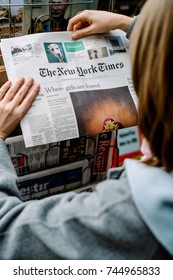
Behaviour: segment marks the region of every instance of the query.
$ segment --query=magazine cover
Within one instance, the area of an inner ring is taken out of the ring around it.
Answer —
[[[9,137],[5,140],[11,159],[13,164],[16,170],[17,175],[20,176],[34,172],[47,169],[53,167],[58,166],[59,164],[60,143],[58,142],[53,143],[29,148],[26,148],[24,142],[22,135],[19,136]]]
[[[19,182],[18,186],[21,196],[24,201],[32,199],[40,199],[44,197],[69,191],[74,190],[81,187],[86,185],[90,180],[90,170],[88,166],[88,159],[80,161],[64,165],[65,166],[56,167],[42,171],[33,173],[19,177]]]
[[[30,4],[32,5],[25,6],[24,9],[24,17],[23,34],[28,34],[45,32],[58,31],[66,31],[70,15],[69,6],[69,0],[35,0],[24,0],[26,4]]]
[[[23,23],[23,6],[24,0],[0,0],[0,38],[17,37],[22,35]]]
[[[81,138],[70,139],[72,140],[61,141],[60,144],[60,162],[61,164],[65,164],[83,159],[85,158],[86,141],[86,137],[79,137]]]
[[[140,149],[140,131],[138,126],[134,126],[132,127],[124,128],[118,131],[117,138],[117,140],[119,151],[118,165],[121,166],[126,158],[129,158],[140,159],[141,155],[142,155]]]
[[[24,4],[25,4],[24,8],[23,19],[23,35],[28,34],[42,32],[41,27],[42,29],[41,24],[42,20],[48,19],[49,15],[48,6],[46,5],[48,2],[48,0],[24,0]]]
[[[66,31],[69,19],[75,15],[82,10],[87,9],[97,9],[98,0],[93,1],[89,1],[81,0],[78,1],[74,0],[24,0],[24,4],[29,4],[24,7],[24,17],[23,34],[28,34],[44,32],[62,31]]]
[[[110,166],[111,162],[110,156],[112,143],[114,133],[110,131],[111,132],[104,132],[99,134],[98,137],[96,153],[94,158],[93,175],[96,181],[101,181],[105,179],[107,171]]]

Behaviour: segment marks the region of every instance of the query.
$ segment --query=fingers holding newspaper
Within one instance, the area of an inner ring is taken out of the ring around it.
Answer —
[[[105,11],[93,10],[86,10],[78,14],[71,19],[70,18],[69,23],[67,29],[69,31],[73,31],[72,38],[74,39],[78,39],[85,36],[98,33],[103,33],[116,29],[120,29],[126,32],[133,18],[123,15],[109,12]]]
[[[39,91],[40,87],[38,84],[34,85],[34,79],[32,78],[28,78],[25,82],[25,78],[20,78],[13,84],[9,81],[4,84],[0,89],[0,139],[5,140],[16,127],[17,125],[23,117],[30,107],[35,99]]]

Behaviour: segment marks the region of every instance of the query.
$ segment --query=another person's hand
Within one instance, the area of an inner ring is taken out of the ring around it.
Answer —
[[[133,19],[130,17],[123,15],[109,12],[105,11],[93,10],[86,10],[78,14],[71,19],[69,21],[68,28],[67,26],[67,31],[73,31],[72,38],[74,39],[78,39],[85,36],[93,34],[102,33],[108,32],[108,31],[116,29],[120,29],[126,32],[129,26]]]
[[[0,139],[1,139],[5,140],[13,131],[32,104],[39,91],[40,87],[39,85],[33,85],[35,81],[31,78],[25,81],[24,78],[20,78],[13,84],[9,81],[4,84],[0,89]],[[29,89],[31,91],[28,93]]]

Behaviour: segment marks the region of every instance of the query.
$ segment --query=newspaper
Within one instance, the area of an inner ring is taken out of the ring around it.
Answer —
[[[125,33],[119,30],[115,30],[105,34],[89,36],[76,41],[71,40],[71,32],[60,32],[40,33],[22,36],[21,38],[15,38],[3,39],[1,43],[1,49],[7,73],[9,79],[13,81],[22,76],[26,78],[31,76],[34,77],[36,83],[40,83],[41,87],[39,94],[31,107],[25,116],[21,121],[21,127],[26,147],[30,147],[40,145],[71,139],[86,135],[90,135],[113,130],[119,128],[128,127],[137,125],[138,120],[137,111],[137,98],[132,85],[130,63],[128,49],[128,41],[125,37]]]
[[[96,151],[96,146],[97,136],[85,136],[73,139],[57,142],[52,143],[44,145],[35,146],[35,147],[26,148],[24,142],[23,135],[17,136],[9,137],[5,140],[11,159],[16,170],[17,175],[20,176],[39,171],[49,169],[55,167],[64,165],[87,159],[92,165],[92,161]]]

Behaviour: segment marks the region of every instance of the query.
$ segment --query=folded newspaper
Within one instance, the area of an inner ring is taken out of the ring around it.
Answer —
[[[80,136],[96,134],[102,132],[137,125],[138,120],[137,107],[137,98],[133,88],[131,77],[131,70],[128,49],[128,41],[125,37],[125,33],[119,30],[115,30],[105,34],[89,36],[76,41],[71,40],[71,32],[63,32],[39,33],[15,38],[3,39],[1,43],[2,53],[7,73],[9,79],[13,81],[22,76],[26,78],[31,76],[34,77],[36,83],[40,83],[41,87],[39,94],[31,107],[25,116],[21,121],[21,127],[26,147],[36,146],[79,137]]]

